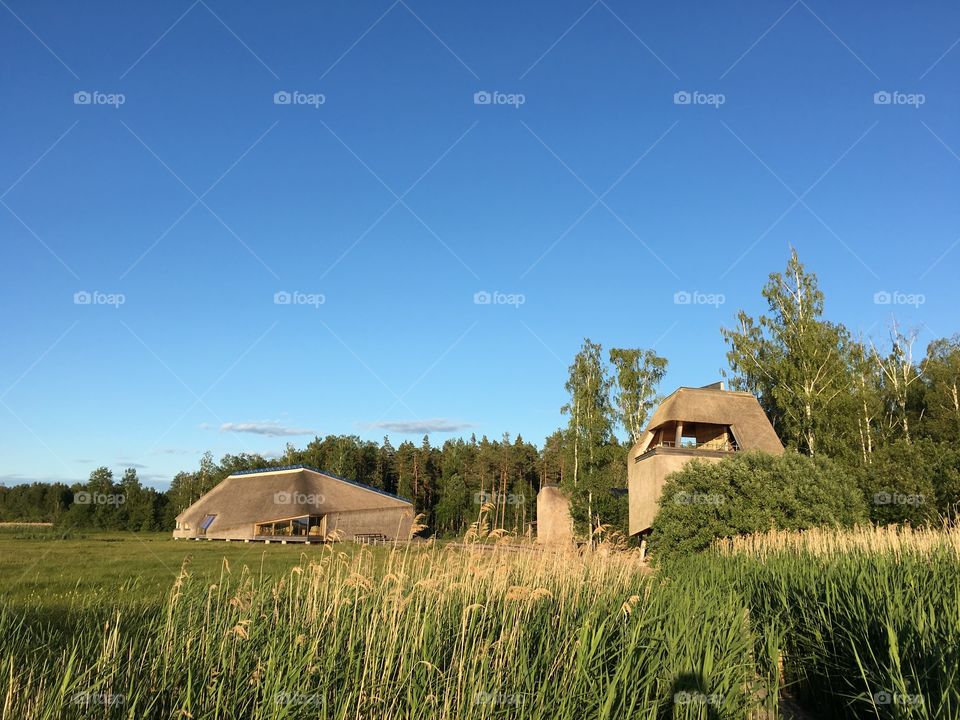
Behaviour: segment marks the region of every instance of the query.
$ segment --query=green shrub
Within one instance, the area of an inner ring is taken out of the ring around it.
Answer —
[[[649,547],[656,557],[662,559],[704,550],[717,538],[777,529],[796,530],[819,526],[849,526],[866,520],[868,515],[864,498],[855,481],[828,459],[820,457],[812,458],[791,452],[779,456],[758,452],[741,452],[715,463],[696,460],[667,478],[660,501],[660,510],[654,521]]]
[[[914,525],[933,522],[938,523],[941,516],[955,516],[960,495],[960,453],[946,444],[938,444],[928,440],[909,442],[899,441],[882,447],[872,453],[869,462],[862,470],[862,485],[873,521],[882,524],[909,522]]]

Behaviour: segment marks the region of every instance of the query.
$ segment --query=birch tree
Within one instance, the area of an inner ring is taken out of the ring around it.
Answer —
[[[733,387],[756,393],[783,441],[809,456],[824,451],[823,443],[843,440],[839,435],[831,436],[829,431],[841,432],[837,417],[849,407],[850,373],[848,361],[849,335],[844,326],[822,321],[823,299],[815,274],[807,273],[794,249],[784,273],[772,273],[762,292],[770,312],[755,319],[743,311],[739,312],[737,328],[721,330],[730,349],[726,355],[733,374]]]
[[[899,428],[905,442],[909,444],[911,439],[909,404],[911,391],[918,388],[924,372],[925,361],[918,365],[914,363],[913,349],[918,333],[917,329],[904,333],[894,319],[890,329],[890,353],[883,357],[871,341],[872,358],[876,366],[883,385],[884,396],[889,424]]]
[[[610,361],[615,370],[615,400],[617,417],[628,433],[631,444],[639,442],[647,423],[650,414],[657,402],[657,391],[666,371],[668,361],[650,350],[615,348],[609,351]]]
[[[929,434],[938,441],[956,443],[960,442],[960,335],[936,340],[928,345],[925,367],[926,384],[925,401],[927,417],[925,421]]]
[[[851,368],[853,384],[851,390],[853,406],[855,410],[862,462],[866,465],[870,463],[877,444],[876,438],[878,419],[882,416],[883,410],[880,395],[880,380],[865,344],[861,341],[851,345]]]
[[[573,484],[576,485],[584,467],[590,472],[596,469],[600,449],[611,441],[612,433],[612,410],[609,397],[611,383],[607,370],[602,361],[601,346],[586,339],[569,369],[569,377],[565,387],[570,396],[569,402],[563,406],[562,412],[569,415],[568,431],[570,435],[573,454]]]

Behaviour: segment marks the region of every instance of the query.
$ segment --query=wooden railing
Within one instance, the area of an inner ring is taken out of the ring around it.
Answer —
[[[662,440],[647,447],[647,452],[658,447],[675,448],[706,451],[729,452],[735,452],[741,450],[735,441],[727,441],[719,445],[713,445],[709,443],[697,444],[678,444],[674,441],[668,440]]]
[[[386,542],[388,540],[387,536],[381,533],[367,533],[363,534],[358,534],[354,536],[355,542],[362,544],[378,544]]]

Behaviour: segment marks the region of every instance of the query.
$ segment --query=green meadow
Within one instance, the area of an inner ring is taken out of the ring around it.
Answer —
[[[3,606],[42,611],[62,611],[101,604],[111,607],[151,606],[160,603],[175,580],[185,558],[190,557],[191,572],[197,579],[218,577],[223,561],[241,563],[266,578],[283,573],[298,562],[304,549],[294,546],[173,540],[168,533],[72,531],[64,535],[50,528],[2,528],[0,532],[0,577],[4,586]]]

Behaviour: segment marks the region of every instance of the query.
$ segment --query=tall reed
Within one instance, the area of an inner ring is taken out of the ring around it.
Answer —
[[[185,567],[164,606],[131,624],[121,613],[100,624],[79,627],[66,644],[52,649],[43,629],[25,626],[9,613],[0,613],[0,634],[5,662],[4,698],[9,717],[264,718],[658,718],[745,717],[762,705],[751,660],[753,641],[737,592],[692,575],[668,580],[649,577],[632,554],[515,552],[502,547],[396,550],[382,557],[364,549],[349,554],[331,546],[307,557],[282,578],[269,581],[244,568],[224,567],[216,583],[200,582]]]

